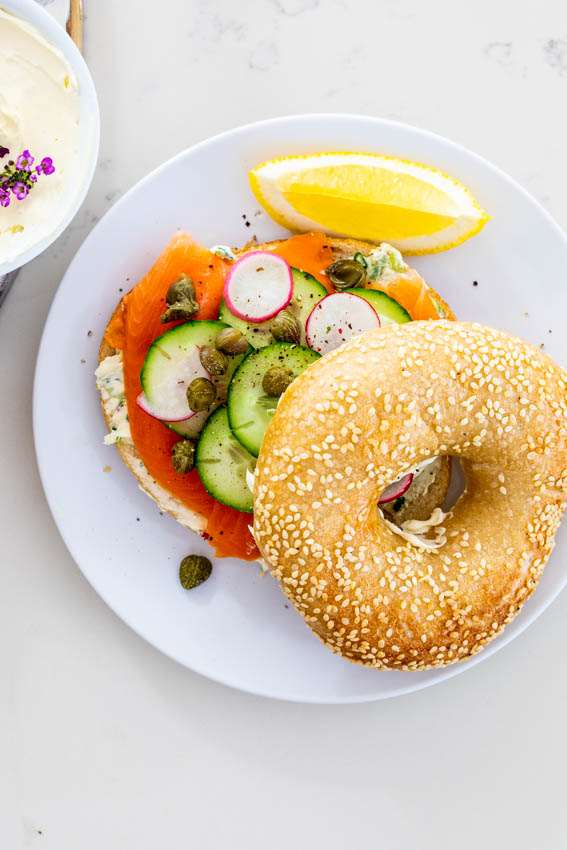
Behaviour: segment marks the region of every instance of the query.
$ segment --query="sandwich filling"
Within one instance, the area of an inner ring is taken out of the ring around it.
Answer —
[[[384,324],[439,317],[436,296],[394,248],[384,245],[335,263],[332,249],[323,233],[303,234],[275,244],[266,251],[234,252],[223,245],[209,251],[179,232],[149,272],[122,301],[107,328],[96,378],[109,430],[104,442],[135,451],[146,476],[177,505],[174,515],[203,516],[203,522],[186,522],[210,540],[218,555],[256,560],[259,553],[250,529],[253,500],[249,485],[264,433],[287,385],[324,352],[342,343],[347,337]],[[429,519],[398,524],[385,517],[385,521],[417,546],[438,545],[425,535],[443,521],[438,512]],[[411,472],[419,480],[430,460]]]

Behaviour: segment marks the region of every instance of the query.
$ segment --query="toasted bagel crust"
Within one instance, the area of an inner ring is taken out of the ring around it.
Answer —
[[[116,446],[122,459],[138,481],[140,488],[156,501],[160,509],[170,514],[184,526],[201,534],[207,525],[207,517],[192,510],[162,487],[154,480],[141,460],[134,444],[131,440],[121,440]],[[357,251],[366,254],[375,248],[375,245],[357,240],[329,238],[329,243],[337,260],[352,255]],[[263,243],[250,243],[234,253],[239,256],[253,250],[276,250],[284,239]],[[117,350],[110,345],[105,335],[102,340],[99,351],[99,363],[108,356],[116,354]],[[109,414],[101,396],[101,403],[107,427],[110,427]],[[436,293],[438,299],[446,311],[448,316],[453,317],[451,310]],[[117,306],[110,321],[120,312],[122,300]]]
[[[354,662],[380,669],[422,670],[447,665],[478,652],[510,622],[536,586],[552,548],[567,497],[567,374],[539,349],[504,332],[472,324],[438,321],[394,325],[354,338],[320,360],[295,380],[282,397],[262,443],[255,476],[254,534],[264,561],[314,633],[333,651]],[[445,542],[440,548],[424,550],[403,539],[383,521],[376,504],[385,486],[420,461],[439,455],[460,457],[467,479],[467,489],[444,522]]]

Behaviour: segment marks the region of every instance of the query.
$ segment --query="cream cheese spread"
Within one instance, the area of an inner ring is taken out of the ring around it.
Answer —
[[[448,515],[443,512],[441,508],[435,508],[431,516],[426,520],[409,520],[398,526],[387,519],[382,512],[382,517],[386,525],[395,533],[416,547],[424,549],[431,549],[440,548],[446,541],[445,530],[441,525]],[[430,530],[435,529],[435,537],[431,538],[425,537]]]
[[[110,431],[104,438],[104,444],[110,445],[125,439],[130,441],[131,437],[124,386],[122,352],[104,358],[95,372],[97,389],[100,391],[105,411],[109,421]]]
[[[407,271],[409,267],[404,261],[400,252],[395,248],[387,243],[381,243],[378,247],[374,248],[365,258],[367,266],[367,276],[369,280],[378,281],[382,283],[387,283],[396,278]]]

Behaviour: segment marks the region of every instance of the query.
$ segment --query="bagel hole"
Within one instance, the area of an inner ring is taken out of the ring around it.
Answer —
[[[378,505],[387,519],[399,526],[410,520],[426,521],[431,517],[434,511],[439,508],[446,514],[452,509],[466,489],[466,477],[460,459],[449,456],[439,456],[431,466],[424,469],[411,485],[400,497]],[[396,487],[394,483],[388,487]]]
[[[466,475],[460,459],[456,457],[451,457],[451,470],[449,486],[444,500],[442,506],[442,510],[446,513],[450,512],[464,493],[466,489],[467,483]]]

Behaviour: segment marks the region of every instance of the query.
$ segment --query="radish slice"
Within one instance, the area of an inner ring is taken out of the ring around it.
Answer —
[[[162,421],[171,422],[178,422],[190,419],[195,413],[190,409],[187,399],[187,390],[191,382],[198,378],[205,378],[210,380],[211,376],[201,363],[199,355],[200,347],[194,344],[188,351],[185,357],[168,370],[162,381],[155,385],[151,383],[146,388],[148,395],[141,394],[137,400],[137,404],[147,413],[151,416]]]
[[[349,293],[332,293],[321,300],[310,313],[306,323],[306,337],[307,345],[318,352],[324,354],[336,348],[353,337],[373,329],[380,327],[380,318],[370,303],[359,296]]]
[[[393,501],[403,496],[410,486],[413,480],[414,476],[411,472],[387,487],[383,492],[378,502],[379,505]]]
[[[288,305],[292,297],[293,289],[293,279],[290,267],[285,259],[271,252],[257,251],[245,255],[232,266],[227,276],[224,287],[224,299],[230,311],[236,316],[250,322],[263,322],[273,317]]]
[[[162,414],[152,406],[143,392],[136,398],[136,404],[146,413],[152,417],[164,422]],[[186,421],[196,415],[196,412],[190,411],[191,416],[187,416],[182,419],[166,420],[172,422],[181,422]]]

